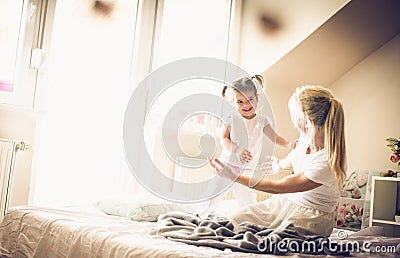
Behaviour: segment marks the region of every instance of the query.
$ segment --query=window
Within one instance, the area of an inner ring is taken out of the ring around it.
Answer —
[[[170,63],[178,60],[195,57],[209,57],[232,62],[236,60],[232,54],[238,55],[233,46],[239,42],[232,40],[232,34],[237,35],[240,27],[232,24],[237,21],[237,14],[239,10],[237,1],[231,0],[206,0],[202,1],[192,0],[166,0],[157,2],[157,10],[154,30],[153,45],[150,67],[150,72]],[[163,123],[165,116],[177,102],[194,94],[212,94],[220,97],[223,84],[214,80],[205,78],[190,78],[186,80],[178,81],[162,92],[157,92],[155,88],[149,87],[147,91],[148,95],[145,136],[146,148],[159,170],[168,176],[173,165],[162,148],[163,143],[161,128],[168,131],[168,139],[179,139],[180,150],[173,149],[173,153],[169,153],[173,159],[178,156],[197,156],[203,152],[199,142],[204,134],[212,135],[217,143],[220,121],[215,117],[206,113],[188,114],[183,110],[175,119],[182,122],[178,131],[174,128],[167,128]],[[150,103],[151,96],[158,96]],[[226,71],[222,69],[220,74],[224,75]]]
[[[23,5],[23,1],[17,1],[9,0],[7,1],[2,1],[0,4],[0,12],[1,26],[0,31],[1,35],[0,48],[0,56],[2,56],[2,60],[0,64],[0,91],[13,92],[14,73],[17,56],[18,42],[21,20]]]
[[[40,83],[41,89],[46,89],[45,94],[41,91],[37,95],[46,95],[45,102],[42,107],[43,113],[40,120],[39,136],[36,143],[37,149],[35,188],[33,192],[33,203],[39,205],[61,205],[84,202],[88,203],[114,194],[120,190],[118,185],[121,171],[126,163],[122,146],[122,133],[124,110],[134,87],[129,81],[138,0],[113,1],[105,13],[103,8],[96,8],[95,1],[70,0],[72,1],[58,1],[54,20],[51,44],[51,51],[46,61],[46,76],[45,87]],[[128,170],[126,174],[132,181],[132,176]]]
[[[232,19],[231,9],[233,2],[224,0],[207,0],[203,1],[191,0],[166,0],[158,5],[153,54],[151,67],[153,71],[158,68],[171,62],[181,59],[195,57],[208,57],[217,58],[223,60],[228,60],[228,53],[230,49],[230,26]],[[211,80],[201,79],[195,79],[177,83],[158,96],[154,103],[148,103],[150,110],[146,121],[148,126],[153,127],[161,127],[160,123],[163,119],[166,113],[178,100],[195,93],[208,93],[220,96],[222,87],[222,84]],[[192,131],[197,131],[204,132],[205,126],[201,117],[191,119],[183,126],[186,128],[190,127]],[[154,89],[148,88],[149,94],[153,94]],[[206,129],[209,133],[210,128]]]
[[[153,60],[153,70],[172,61],[192,57],[211,57],[226,60],[227,56],[229,32],[231,1],[221,0],[205,0],[201,1],[195,0],[165,0],[159,7],[157,21],[155,45]]]
[[[34,103],[34,96],[36,84],[37,70],[41,65],[42,53],[40,50],[42,37],[39,32],[43,30],[47,7],[47,0],[2,0],[0,3],[0,54],[1,58],[0,69],[0,103],[29,107],[33,107]]]

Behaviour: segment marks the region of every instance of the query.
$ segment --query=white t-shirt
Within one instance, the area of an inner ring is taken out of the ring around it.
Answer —
[[[257,166],[260,155],[262,149],[263,139],[263,131],[264,127],[271,123],[267,117],[257,114],[254,118],[250,119],[244,118],[238,114],[239,115],[231,115],[227,121],[227,125],[230,131],[230,138],[232,142],[237,145],[250,151],[252,158],[250,162],[246,164],[245,169],[253,169]],[[219,159],[225,163],[229,164],[229,165],[242,167],[243,165],[240,161],[239,156],[240,154],[231,153],[231,151],[223,148]]]
[[[320,210],[326,212],[330,212],[334,211],[339,197],[339,193],[335,175],[329,167],[326,148],[311,154],[305,154],[310,141],[305,137],[301,136],[299,140],[298,145],[285,159],[290,159],[294,173],[299,173],[304,172],[304,175],[309,179],[322,185],[306,192],[291,193],[287,194],[288,198],[295,203],[304,206]]]

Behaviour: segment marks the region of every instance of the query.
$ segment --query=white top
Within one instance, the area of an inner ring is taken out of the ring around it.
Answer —
[[[305,136],[299,138],[298,146],[292,151],[289,154],[285,159],[290,159],[294,173],[299,173],[304,172],[304,175],[309,179],[322,185],[306,192],[291,193],[287,194],[288,198],[295,203],[304,206],[327,212],[334,212],[339,197],[339,193],[335,176],[329,167],[326,148],[315,153],[309,154],[305,154],[310,141]]]
[[[227,123],[228,128],[230,131],[230,138],[232,142],[237,145],[250,151],[253,159],[244,167],[249,169],[253,169],[257,166],[260,155],[262,149],[263,139],[263,131],[264,127],[271,123],[267,117],[257,114],[254,118],[250,119],[244,118],[238,114],[229,116]],[[225,163],[230,165],[242,167],[243,165],[240,161],[239,157],[240,153],[236,154],[230,152],[232,151],[222,148],[221,155],[219,159]]]

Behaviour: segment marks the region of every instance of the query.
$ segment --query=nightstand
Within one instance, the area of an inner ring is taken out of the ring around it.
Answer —
[[[388,177],[383,177],[373,176],[372,179],[371,202],[370,215],[369,222],[369,226],[380,226],[384,227],[386,236],[391,236],[400,237],[400,222],[395,222],[394,217],[396,209],[397,211],[400,207],[400,178]]]

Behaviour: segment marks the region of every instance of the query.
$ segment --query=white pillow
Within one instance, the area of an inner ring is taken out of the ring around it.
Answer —
[[[189,205],[169,202],[158,198],[154,198],[146,196],[140,195],[135,195],[127,197],[116,197],[108,199],[103,199],[96,203],[97,207],[106,214],[130,218],[131,219],[137,221],[157,221],[158,216],[167,212],[174,211],[180,211],[190,213],[194,212],[194,209]]]

